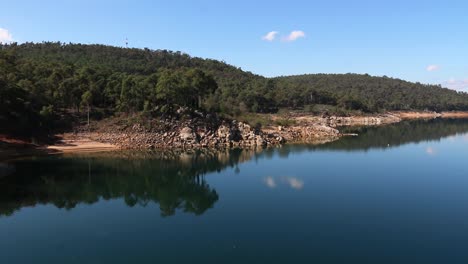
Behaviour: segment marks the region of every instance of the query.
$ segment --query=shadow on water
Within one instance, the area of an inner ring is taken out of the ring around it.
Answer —
[[[309,145],[288,145],[278,148],[263,150],[237,150],[224,151],[204,150],[187,153],[175,152],[121,152],[76,156],[52,156],[19,160],[0,166],[0,215],[12,215],[15,211],[40,204],[52,204],[59,208],[72,209],[81,204],[93,204],[101,200],[123,199],[128,207],[145,206],[152,203],[159,204],[161,216],[172,216],[178,211],[197,215],[201,215],[214,206],[220,196],[207,182],[204,175],[214,172],[219,172],[227,168],[237,169],[239,163],[255,160],[269,159],[275,156],[286,158],[292,153],[327,150],[340,151],[367,151],[371,149],[379,149],[417,142],[436,140],[454,135],[468,132],[468,120],[447,120],[435,119],[427,121],[402,122],[394,125],[365,128],[348,128],[346,132],[360,133],[358,137],[347,137],[335,142],[317,146]]]

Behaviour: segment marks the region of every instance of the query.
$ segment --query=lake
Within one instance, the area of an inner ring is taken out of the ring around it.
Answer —
[[[349,137],[323,145],[290,145],[265,150],[197,151],[189,153],[167,152],[125,152],[37,157],[22,159],[0,164],[0,256],[3,263],[304,263],[468,263],[468,120],[436,120],[405,122],[388,126],[369,128],[345,128],[346,132],[358,133],[359,137]]]

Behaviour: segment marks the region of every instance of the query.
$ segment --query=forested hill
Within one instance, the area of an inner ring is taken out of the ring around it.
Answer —
[[[280,108],[303,109],[316,112],[325,111],[345,112],[350,111],[373,112],[391,110],[468,110],[468,95],[437,86],[419,84],[385,77],[351,74],[323,74],[270,78],[266,78],[216,60],[195,58],[183,53],[164,50],[132,49],[100,45],[48,43],[33,43],[0,45],[0,122],[24,130],[53,127],[54,120],[71,112],[77,113],[89,110],[92,114],[100,111],[112,114],[119,112],[133,113],[144,112],[155,116],[171,111],[180,105],[233,116],[248,112],[275,112]]]
[[[337,104],[349,109],[357,109],[370,112],[390,110],[419,110],[442,111],[467,110],[468,102],[468,94],[441,87],[440,85],[429,85],[418,83],[413,83],[398,79],[386,77],[373,77],[369,75],[349,74],[312,74],[308,75],[288,76],[272,79],[276,82],[278,89],[278,93],[289,94],[291,100],[288,104],[292,105],[299,99],[298,106],[320,103],[327,104]]]
[[[43,43],[27,43],[19,45],[5,46],[6,49],[14,49],[20,58],[46,62],[51,62],[63,64],[74,65],[78,67],[93,67],[118,72],[130,74],[149,75],[154,73],[163,68],[179,69],[183,67],[194,68],[201,68],[207,72],[219,77],[218,82],[225,79],[233,81],[235,78],[239,83],[246,79],[250,80],[262,77],[216,60],[193,57],[184,53],[165,50],[153,50],[147,49],[125,48],[95,44],[96,45],[72,44],[66,44],[58,42],[47,42]]]

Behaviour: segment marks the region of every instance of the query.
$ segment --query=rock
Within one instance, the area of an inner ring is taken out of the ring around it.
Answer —
[[[187,112],[188,111],[188,107],[181,107],[175,112],[178,114],[183,114]]]
[[[222,139],[226,139],[230,140],[232,138],[232,134],[230,128],[224,125],[221,125],[218,129],[216,133],[218,137]]]
[[[262,146],[266,145],[266,143],[265,138],[264,140],[262,136],[256,136],[255,140],[255,144],[258,146]]]
[[[180,139],[181,139],[188,142],[195,142],[197,141],[197,137],[196,135],[190,127],[184,127],[179,133],[179,135]]]

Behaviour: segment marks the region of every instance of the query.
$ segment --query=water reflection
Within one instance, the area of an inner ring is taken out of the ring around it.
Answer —
[[[275,179],[273,177],[269,176],[269,177],[264,178],[264,182],[267,187],[272,188],[270,189],[276,188],[277,185]]]
[[[271,176],[268,176],[263,179],[264,185],[271,189],[277,188],[276,187],[281,184],[286,185],[293,189],[298,190],[299,190],[303,189],[304,185],[304,181],[303,180],[296,177],[292,177],[286,176],[287,177],[282,177],[278,179]]]
[[[396,124],[377,127],[352,127],[342,128],[341,131],[345,133],[356,133],[360,136],[354,137],[345,137],[339,140],[319,145],[292,145],[286,146],[278,150],[278,155],[286,158],[292,153],[297,153],[306,151],[323,150],[346,151],[368,151],[372,149],[382,149],[393,148],[412,143],[416,143],[434,141],[439,141],[443,138],[451,137],[468,133],[468,119],[433,119],[429,120],[405,121]],[[437,150],[428,148],[427,153],[431,155],[435,155]],[[274,155],[274,153],[265,153],[265,155]],[[467,134],[464,138],[468,138]]]
[[[322,145],[318,148],[325,149],[351,150],[366,150],[379,148],[382,149],[390,147],[396,147],[410,143],[416,143],[430,141],[438,141],[443,138],[454,136],[458,134],[463,134],[468,132],[468,119],[442,119],[438,119],[411,121],[405,121],[392,125],[376,127],[347,128],[342,131],[352,133],[358,133],[359,137],[346,137],[341,140]]]
[[[435,149],[432,147],[427,147],[426,149],[426,153],[431,156],[435,156],[437,153],[436,149]]]
[[[198,215],[213,207],[220,195],[207,182],[204,176],[208,172],[220,171],[227,167],[233,167],[237,164],[252,157],[253,151],[232,150],[223,152],[213,151],[197,151],[189,153],[169,152],[150,153],[138,152],[94,154],[90,156],[52,157],[20,160],[10,164],[8,168],[15,167],[15,173],[5,174],[0,180],[0,215],[10,215],[23,207],[34,206],[38,204],[52,204],[59,208],[72,209],[79,204],[93,204],[102,199],[106,200],[122,198],[128,206],[145,206],[151,203],[159,204],[161,215],[166,216],[174,215],[177,210]]]
[[[263,150],[246,150],[214,151],[206,150],[189,152],[127,152],[105,153],[81,156],[34,158],[21,160],[0,166],[0,215],[10,215],[23,207],[28,207],[40,204],[52,204],[59,208],[70,209],[74,208],[79,204],[92,204],[102,200],[121,199],[129,206],[146,206],[150,204],[158,204],[162,216],[169,216],[182,212],[197,215],[201,215],[214,206],[220,198],[220,194],[209,185],[205,175],[214,172],[219,172],[230,167],[237,175],[241,172],[238,164],[253,160],[257,162],[275,157],[286,158],[292,153],[327,150],[342,151],[365,151],[375,148],[387,148],[415,142],[430,141],[468,132],[468,120],[437,120],[405,122],[389,126],[369,128],[353,128],[351,132],[359,132],[359,137],[344,138],[338,141],[317,146],[309,145],[289,145],[278,148]],[[297,190],[303,189],[305,185],[303,180],[293,177],[264,177],[263,182],[269,189],[284,186]],[[428,146],[425,150],[428,155],[437,155],[437,149]]]
[[[303,180],[299,179],[295,177],[285,177],[284,179],[287,184],[292,188],[297,190],[301,190],[304,186],[304,184]]]

